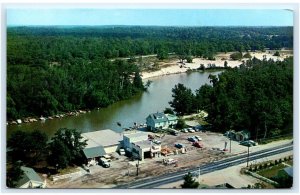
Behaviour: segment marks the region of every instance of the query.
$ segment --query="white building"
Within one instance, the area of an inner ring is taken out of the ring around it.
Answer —
[[[106,130],[101,130],[92,132],[82,133],[83,140],[87,140],[87,144],[83,151],[84,154],[89,163],[99,159],[102,156],[115,152],[119,150],[122,144],[123,139],[123,135],[122,133],[118,133],[114,131],[109,129],[104,129]]]
[[[148,140],[148,134],[144,132],[136,132],[132,133],[124,134],[123,139],[123,144],[124,148],[127,152],[132,154],[135,157],[141,159],[139,160],[143,160],[146,158],[150,158],[159,156],[161,151],[161,145],[159,144],[155,144]]]

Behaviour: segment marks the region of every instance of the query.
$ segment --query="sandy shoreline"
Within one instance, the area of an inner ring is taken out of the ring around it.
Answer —
[[[230,60],[230,55],[234,52],[229,52],[227,53],[220,53],[215,56],[216,60],[212,61],[213,60],[208,60],[201,58],[195,58],[193,59],[193,63],[186,63],[182,67],[182,64],[176,59],[177,60],[172,60],[168,62],[169,66],[165,67],[162,67],[160,70],[151,72],[145,72],[147,71],[142,72],[142,78],[143,80],[148,79],[153,77],[157,77],[171,74],[175,74],[187,72],[189,69],[194,70],[195,70],[200,67],[202,63],[206,68],[210,66],[210,64],[214,64],[219,67],[224,67],[224,61],[227,61],[228,63],[227,65],[232,68],[237,67],[241,64],[242,64],[242,61],[246,61],[249,59],[245,58],[241,59],[243,60],[236,61]],[[272,59],[276,61],[278,60],[282,61],[283,60],[287,57],[292,56],[292,54],[283,54],[279,57],[273,55],[275,51],[267,51],[265,52],[250,52],[251,56],[259,59],[262,60],[265,56],[267,60]],[[163,66],[167,63],[161,63],[160,66]]]

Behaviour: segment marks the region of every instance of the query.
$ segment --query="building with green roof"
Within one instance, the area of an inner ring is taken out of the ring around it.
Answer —
[[[177,124],[177,120],[178,120],[177,116],[174,115],[161,113],[157,112],[157,113],[150,114],[146,119],[146,123],[149,130],[153,131],[157,129],[166,129],[171,126],[173,126]]]
[[[21,178],[18,182],[17,184],[17,188],[45,188],[46,186],[46,181],[43,181],[39,175],[34,171],[34,169],[27,167],[22,166],[21,169],[23,172],[23,174]]]

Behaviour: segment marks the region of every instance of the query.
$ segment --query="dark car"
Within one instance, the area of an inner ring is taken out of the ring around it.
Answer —
[[[176,143],[175,146],[175,147],[180,149],[184,147],[184,145],[180,143]]]
[[[194,137],[188,137],[188,141],[194,142],[199,141]]]

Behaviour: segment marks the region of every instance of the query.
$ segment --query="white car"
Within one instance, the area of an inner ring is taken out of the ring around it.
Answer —
[[[202,138],[196,135],[197,136],[193,136],[199,141],[202,141]]]
[[[161,141],[157,140],[153,140],[153,143],[157,144],[161,144]]]
[[[195,132],[196,131],[191,128],[189,128],[188,131],[192,133],[193,133]]]

